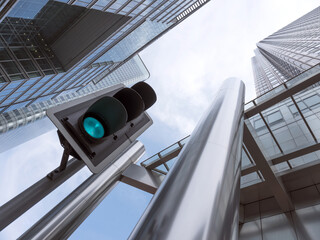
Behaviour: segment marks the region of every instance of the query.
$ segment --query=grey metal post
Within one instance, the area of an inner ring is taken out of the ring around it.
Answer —
[[[126,168],[138,160],[144,152],[144,147],[141,142],[135,141],[112,165],[99,174],[94,174],[69,195],[47,214],[22,235],[19,239],[29,239],[27,240],[36,239],[67,239],[105,197],[113,188],[119,180],[121,175]]]
[[[41,200],[72,176],[85,166],[83,162],[73,158],[68,161],[68,167],[64,170],[63,174],[57,175],[57,177],[53,179],[48,178],[47,176],[43,178],[36,183],[0,207],[0,231],[10,224]]]
[[[178,159],[173,168],[169,173],[157,192],[128,239],[135,239],[170,240],[174,239],[197,240],[229,240],[238,238],[240,183],[240,173],[241,147],[243,131],[244,93],[245,88],[242,81],[232,78],[226,80],[217,94],[213,104],[194,130],[189,141],[180,154]]]

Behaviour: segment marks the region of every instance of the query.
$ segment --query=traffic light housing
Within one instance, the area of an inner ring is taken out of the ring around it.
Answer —
[[[98,173],[111,164],[119,154],[123,151],[141,134],[152,124],[152,120],[145,111],[156,102],[156,95],[153,89],[145,82],[139,82],[130,88],[126,88],[122,83],[112,87],[54,107],[47,110],[47,115],[58,129],[60,142],[64,146],[68,144],[70,150],[70,154],[84,161],[90,170],[94,173]]]

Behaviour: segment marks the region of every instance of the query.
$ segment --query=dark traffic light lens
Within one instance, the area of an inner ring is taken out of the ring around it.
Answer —
[[[134,90],[140,95],[144,102],[145,107],[144,110],[146,110],[149,108],[156,102],[157,98],[156,94],[152,87],[146,83],[144,82],[139,82],[137,83],[131,87]]]
[[[114,98],[118,99],[123,105],[127,111],[128,117],[127,121],[130,121],[134,119],[140,115],[144,110],[145,106],[144,107],[144,102],[141,96],[134,90],[130,88],[124,88],[117,92],[114,96]]]
[[[83,126],[86,132],[92,137],[98,139],[103,137],[105,133],[103,125],[96,119],[92,117],[86,117],[83,122]]]

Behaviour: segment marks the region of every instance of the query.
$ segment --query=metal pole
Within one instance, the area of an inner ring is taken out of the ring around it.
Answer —
[[[72,176],[76,173],[84,166],[83,162],[74,158],[70,160],[69,159],[67,167],[62,173],[57,175],[54,179],[50,179],[50,178],[46,176],[30,187],[6,203],[0,207],[0,230],[2,230],[7,226],[14,221],[28,210],[54,190]]]
[[[86,218],[113,188],[118,182],[123,171],[140,158],[144,152],[144,147],[141,142],[135,141],[112,165],[99,174],[94,174],[89,178],[47,214],[35,224],[19,238],[28,240],[35,239],[67,239],[73,232]]]
[[[177,161],[156,193],[140,220],[128,239],[137,239],[170,240],[174,239],[215,240],[223,240],[238,239],[240,184],[240,174],[241,148],[243,132],[244,94],[245,87],[242,81],[232,78],[224,82],[207,114],[202,118],[193,132],[189,141],[180,154]]]

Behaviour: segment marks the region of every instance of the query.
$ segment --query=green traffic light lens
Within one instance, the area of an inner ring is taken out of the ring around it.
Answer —
[[[86,117],[83,122],[83,126],[86,132],[92,137],[98,139],[103,137],[105,133],[103,125],[96,119],[92,117]]]

